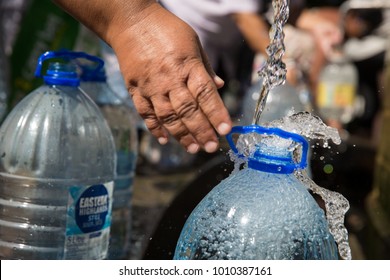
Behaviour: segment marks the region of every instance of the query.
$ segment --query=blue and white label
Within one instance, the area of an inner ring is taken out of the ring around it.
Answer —
[[[82,232],[87,233],[99,231],[103,228],[109,210],[109,206],[110,200],[108,192],[104,185],[96,185],[92,186],[82,193],[76,204],[75,219],[78,226]]]
[[[113,182],[104,184],[100,184],[89,186],[73,186],[69,188],[69,196],[67,214],[67,223],[65,245],[65,259],[104,259],[107,254],[109,242],[109,237],[112,215],[112,204]]]

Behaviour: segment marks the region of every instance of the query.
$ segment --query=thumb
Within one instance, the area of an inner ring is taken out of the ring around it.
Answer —
[[[216,74],[210,63],[206,53],[199,42],[199,46],[203,63],[206,69],[206,70],[212,78],[218,90],[224,86],[225,81],[218,76]]]

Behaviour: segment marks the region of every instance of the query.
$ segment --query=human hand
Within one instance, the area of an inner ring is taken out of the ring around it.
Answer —
[[[334,46],[341,45],[343,38],[342,31],[339,25],[338,12],[337,10],[329,9],[330,10],[324,9],[306,9],[300,16],[297,22],[298,27],[308,31],[312,34],[314,38],[322,53],[327,57],[332,51]]]
[[[231,120],[217,89],[223,86],[223,81],[215,75],[203,51],[197,36],[192,28],[156,3],[141,11],[137,22],[124,22],[119,31],[110,32],[115,35],[109,36],[109,43],[116,53],[123,75],[133,99],[134,105],[152,134],[163,144],[168,141],[169,133],[175,138],[191,153],[197,153],[201,147],[207,152],[215,152],[218,147],[217,133],[225,136],[230,130],[232,125]]]

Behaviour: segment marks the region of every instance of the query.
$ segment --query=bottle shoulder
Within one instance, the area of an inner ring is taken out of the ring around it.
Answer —
[[[33,91],[16,105],[4,121],[0,129],[0,149],[3,156],[0,163],[0,167],[3,171],[18,175],[31,172],[38,176],[58,178],[71,176],[76,178],[93,177],[101,173],[103,178],[108,176],[115,168],[115,148],[112,135],[99,109],[84,93],[73,87],[61,87],[44,85]]]

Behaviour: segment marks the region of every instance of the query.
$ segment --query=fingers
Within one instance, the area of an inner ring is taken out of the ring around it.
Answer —
[[[172,106],[178,116],[193,138],[192,143],[189,144],[198,145],[200,146],[207,152],[213,152],[217,150],[218,146],[218,139],[215,133],[213,128],[204,113],[201,109],[199,105],[185,86],[180,89],[170,93],[170,98]],[[188,147],[189,143],[185,143],[186,147]],[[180,142],[182,143],[182,139]]]
[[[225,106],[220,96],[217,91],[214,81],[210,78],[209,74],[200,67],[195,71],[191,73],[187,83],[188,88],[199,106],[201,110],[209,122],[215,129],[220,135],[225,135],[230,132],[232,124],[228,111]]]
[[[173,136],[191,153],[199,152],[200,146],[194,136],[194,127],[192,123],[187,121],[196,114],[196,109],[197,105],[192,98],[192,96],[188,94],[184,88],[177,93],[173,93],[166,95],[154,95],[151,100],[154,107],[154,111],[159,122],[164,128],[166,130]]]
[[[213,79],[214,82],[217,89],[219,89],[223,87],[224,85],[224,81],[218,76],[216,74],[213,69],[203,48],[200,47],[200,50],[202,61],[206,70]],[[201,45],[198,38],[198,42],[199,46]]]
[[[170,134],[182,144],[189,152],[194,153],[202,148],[207,152],[215,152],[218,147],[218,136],[216,131],[223,136],[231,130],[231,120],[217,90],[225,84],[213,71],[193,29],[184,22],[163,9],[153,9],[154,16],[143,17],[142,21],[147,23],[148,29],[144,28],[145,24],[136,24],[111,37],[112,45],[116,52],[121,65],[121,69],[127,84],[128,90],[132,94],[135,107],[144,120],[146,125],[152,134],[159,139],[159,143],[166,143]],[[138,32],[138,36],[133,35]]]
[[[158,139],[159,143],[163,145],[168,142],[169,135],[160,123],[155,113],[154,114],[154,109],[152,103],[148,99],[144,97],[140,94],[132,92],[132,96],[134,105],[140,115],[144,120],[145,124],[154,136]]]
[[[161,93],[152,95],[149,99],[137,91],[133,96],[134,103],[138,111],[145,121],[146,126],[162,145],[168,141],[168,132],[185,147],[189,153],[197,153],[201,148],[210,153],[215,152],[218,147],[218,138],[214,129],[215,129],[222,135],[227,134],[231,128],[230,119],[227,111],[222,115],[224,107],[211,77],[204,71],[202,78],[195,78],[196,82],[191,82],[190,78],[188,83],[194,85],[191,87],[185,83],[166,94]],[[193,88],[192,92],[188,89]],[[199,94],[196,94],[198,90]]]

